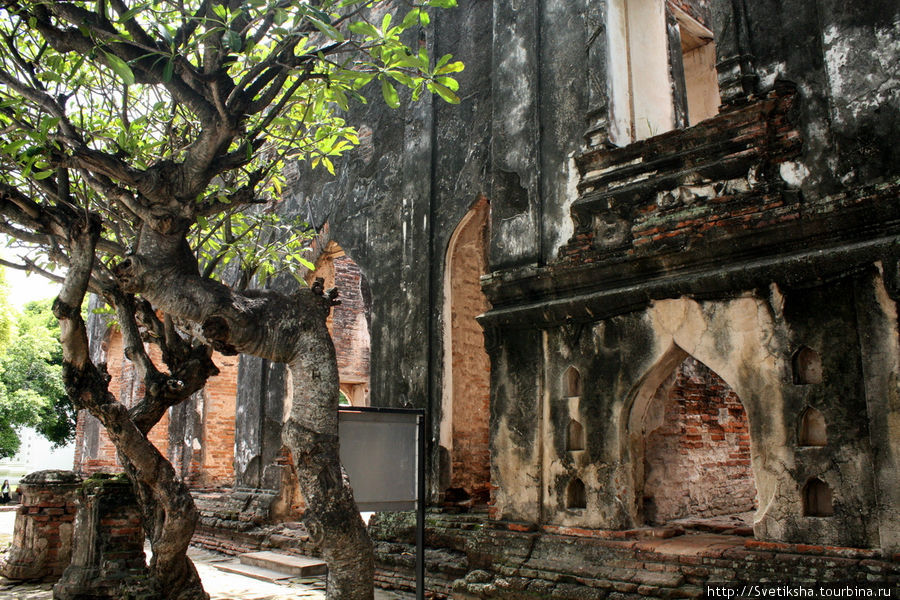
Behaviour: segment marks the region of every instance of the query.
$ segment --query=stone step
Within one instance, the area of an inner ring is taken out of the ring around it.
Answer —
[[[290,574],[265,568],[244,564],[237,560],[233,560],[226,562],[216,563],[212,565],[223,572],[236,574],[271,583],[279,583],[286,582],[294,577]]]
[[[322,575],[327,573],[326,564],[320,559],[302,556],[288,555],[270,551],[262,551],[242,554],[239,557],[240,562],[247,565],[289,574],[290,577],[300,577]]]

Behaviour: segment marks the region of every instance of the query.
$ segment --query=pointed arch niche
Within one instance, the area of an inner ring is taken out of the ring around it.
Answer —
[[[310,284],[318,277],[323,277],[325,288],[338,287],[341,304],[335,307],[328,318],[327,325],[335,346],[343,402],[348,402],[354,406],[369,406],[371,292],[365,277],[360,268],[336,241],[329,241],[315,262],[315,270],[307,274],[306,279]]]
[[[749,513],[757,508],[757,490],[752,470],[749,421],[740,399],[727,383],[704,364],[675,346],[645,378],[632,406],[628,421],[630,452],[634,472],[635,508],[638,524],[659,525],[682,519],[702,519],[732,515],[736,525],[749,520]]]
[[[451,237],[446,256],[443,296],[443,338],[444,348],[442,417],[440,429],[440,443],[445,457],[441,484],[455,491],[447,497],[474,498],[479,501],[488,501],[490,476],[489,427],[490,363],[485,349],[483,332],[475,317],[489,309],[489,305],[481,289],[480,278],[487,271],[487,253],[489,205],[485,198],[480,198],[463,218]]]

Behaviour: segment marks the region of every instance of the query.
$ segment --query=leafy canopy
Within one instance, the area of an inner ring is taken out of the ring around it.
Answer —
[[[62,352],[59,340],[59,325],[52,313],[49,300],[29,302],[18,315],[8,302],[8,290],[0,268],[0,313],[12,315],[12,319],[8,343],[0,347],[0,458],[14,456],[20,447],[18,428],[32,427],[58,447],[74,439],[75,412],[66,394],[62,378]]]
[[[235,258],[250,272],[307,267],[302,258],[303,239],[284,235],[286,230],[297,231],[297,223],[283,223],[269,211],[245,212],[247,205],[274,205],[282,195],[284,161],[303,160],[334,173],[334,159],[358,144],[357,132],[344,118],[351,101],[365,102],[365,88],[375,85],[389,106],[400,106],[403,87],[415,101],[426,91],[458,103],[456,75],[464,66],[449,55],[433,60],[418,41],[431,21],[431,9],[455,6],[455,0],[408,2],[377,0],[98,0],[94,1],[8,0],[0,11],[0,126],[0,229],[23,248],[41,247],[41,253],[22,252],[22,266],[48,274],[67,260],[60,223],[81,211],[100,217],[104,226],[99,250],[102,261],[93,282],[95,292],[112,282],[105,268],[133,247],[142,224],[180,234],[188,230],[209,276]],[[282,244],[279,255],[238,251],[248,239]]]

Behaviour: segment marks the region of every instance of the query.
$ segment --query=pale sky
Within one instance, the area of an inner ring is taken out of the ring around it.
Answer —
[[[10,291],[9,298],[11,304],[15,307],[20,309],[29,301],[46,299],[55,297],[59,290],[60,285],[41,276],[27,273],[23,271],[6,267],[5,272]],[[0,248],[0,254],[5,259],[11,262],[18,262],[15,249]]]

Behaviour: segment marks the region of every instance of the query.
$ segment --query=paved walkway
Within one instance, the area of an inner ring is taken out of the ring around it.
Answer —
[[[194,548],[188,552],[196,566],[205,588],[212,600],[324,600],[324,578],[306,578],[291,580],[283,584],[268,583],[236,574],[226,573],[215,568],[215,563],[233,559],[224,555]],[[45,584],[19,583],[0,577],[0,600],[52,600],[52,583]],[[15,512],[0,511],[0,550],[5,550],[11,541]],[[375,600],[409,600],[414,596],[376,590]]]

